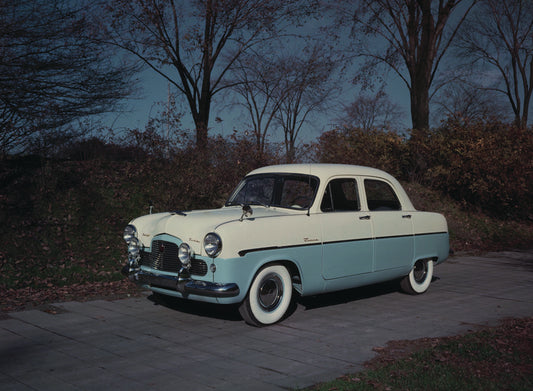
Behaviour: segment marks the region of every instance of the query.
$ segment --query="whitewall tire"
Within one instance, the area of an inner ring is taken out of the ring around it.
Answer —
[[[428,289],[433,277],[433,260],[422,259],[416,261],[413,268],[408,275],[403,278],[401,282],[401,287],[404,292],[414,295],[424,293]]]
[[[255,277],[250,287],[248,294],[239,309],[241,315],[247,323],[256,326],[264,326],[276,323],[284,317],[291,303],[292,297],[292,284],[290,274],[285,266],[276,264],[262,268]]]

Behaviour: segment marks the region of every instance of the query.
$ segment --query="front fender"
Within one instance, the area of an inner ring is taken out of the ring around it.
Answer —
[[[307,295],[319,293],[324,290],[324,280],[321,274],[321,261],[322,251],[321,246],[315,245],[308,245],[282,249],[272,249],[250,252],[241,257],[226,259],[216,259],[214,262],[217,269],[214,275],[214,282],[231,281],[236,282],[239,286],[241,290],[240,298],[244,299],[255,277],[260,270],[267,265],[272,264],[286,264],[292,275],[297,273],[301,280],[292,284],[301,295]]]

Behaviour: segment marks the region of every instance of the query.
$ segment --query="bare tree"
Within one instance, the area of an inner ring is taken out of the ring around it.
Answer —
[[[276,118],[284,133],[284,140],[286,152],[286,158],[288,162],[294,161],[296,149],[296,141],[304,125],[308,123],[310,116],[327,107],[329,98],[336,89],[335,85],[331,83],[331,78],[336,66],[336,62],[320,49],[316,47],[300,56],[291,55],[284,58],[278,63],[278,68],[285,76],[278,91],[280,103]]]
[[[348,21],[353,23],[353,33],[355,38],[357,55],[364,56],[366,60],[358,77],[359,81],[375,77],[379,64],[384,64],[399,76],[408,88],[410,95],[412,125],[414,129],[429,129],[429,112],[430,92],[439,66],[458,30],[473,6],[476,0],[355,0],[338,6],[343,23]],[[359,39],[364,36],[372,39],[368,40]]]
[[[44,135],[59,131],[68,124],[79,118],[112,110],[118,102],[132,91],[130,78],[135,69],[122,63],[120,58],[113,57],[88,37],[85,33],[92,28],[86,19],[87,9],[81,2],[70,2],[66,0],[0,0],[0,152],[24,151],[36,135]]]
[[[521,128],[527,127],[528,116],[533,90],[533,3],[529,0],[482,0],[475,18],[463,30],[458,44],[464,57],[480,67],[477,78],[483,81],[476,84],[482,89],[505,95],[511,105],[514,115],[514,123]],[[499,76],[496,80],[490,77],[490,70],[496,71]],[[478,78],[480,74],[486,75],[482,78]]]
[[[238,66],[235,70],[235,82],[232,90],[240,96],[243,106],[249,114],[256,143],[256,149],[260,158],[264,155],[268,132],[274,122],[282,101],[286,97],[282,88],[284,82],[285,76],[284,72],[281,72],[276,59],[265,57],[258,53],[254,53],[243,58],[238,62]]]
[[[396,104],[391,101],[389,97],[384,91],[380,90],[375,95],[367,95],[363,94],[356,98],[354,102],[344,108],[345,115],[341,119],[341,123],[344,125],[361,129],[367,131],[378,128],[398,131],[401,118],[403,114],[401,108]]]
[[[284,27],[288,17],[301,12],[296,4],[302,1],[266,0],[190,0],[186,1],[164,0],[113,0],[108,7],[113,19],[106,30],[108,41],[137,56],[142,62],[168,80],[186,100],[196,127],[197,147],[202,149],[206,147],[211,106],[213,97],[222,90],[228,87],[227,74],[240,56],[248,51],[256,44],[273,37]]]
[[[442,119],[453,119],[454,121],[467,124],[473,122],[489,118],[497,118],[501,121],[505,116],[505,111],[501,101],[496,93],[492,91],[482,91],[476,86],[466,80],[458,79],[457,82],[449,83],[439,94],[434,100],[436,116]],[[477,77],[469,75],[468,79],[472,80]]]

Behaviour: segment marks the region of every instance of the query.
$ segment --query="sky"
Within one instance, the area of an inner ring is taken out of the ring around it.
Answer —
[[[111,127],[117,131],[128,128],[138,128],[143,129],[147,124],[150,118],[156,117],[158,113],[167,100],[169,91],[169,82],[151,69],[146,69],[140,76],[141,98],[126,100],[126,112],[107,114],[103,120],[104,124]],[[350,83],[349,78],[355,74],[357,66],[353,66],[352,75],[348,70],[343,90],[338,98],[337,110],[331,110],[320,114],[310,123],[306,125],[298,137],[300,142],[314,142],[320,134],[333,128],[342,113],[342,104],[347,105],[353,102],[359,93],[359,87]],[[212,103],[209,127],[209,135],[223,134],[223,136],[230,135],[234,129],[241,131],[248,130],[250,121],[246,112],[236,104],[232,105],[222,101],[222,96],[217,96]],[[404,82],[392,71],[388,71],[386,75],[386,84],[385,91],[393,103],[397,104],[403,112],[402,121],[398,128],[403,130],[411,127],[409,92]],[[183,114],[182,125],[183,129],[194,129],[194,124],[188,107],[184,100],[178,96],[177,100],[180,110]],[[279,142],[283,140],[283,133],[274,126],[270,128],[270,141]],[[318,24],[324,24],[324,20],[318,19],[312,27],[316,29]],[[218,116],[223,121],[214,121]],[[434,112],[435,107],[431,105],[430,109]],[[443,68],[441,63],[440,69],[442,73]]]
[[[139,97],[125,100],[125,108],[123,112],[106,114],[102,119],[104,125],[111,127],[116,131],[138,128],[143,130],[151,117],[155,117],[168,99],[169,85],[168,81],[154,71],[147,69],[139,75],[139,84],[140,90]],[[235,104],[233,109],[228,108],[228,105],[217,102],[215,97],[210,118],[209,131],[210,136],[218,134],[225,136],[232,134],[233,130],[243,131],[247,130],[247,126],[250,122],[247,115],[241,107]],[[337,118],[341,115],[341,111],[336,112],[331,110],[324,113],[320,113],[317,118],[306,126],[299,136],[299,141],[303,143],[313,142],[324,132],[334,128]],[[398,79],[390,78],[386,91],[392,101],[400,106],[404,113],[402,129],[410,126],[410,112],[408,91],[403,82]],[[178,106],[183,114],[182,125],[184,129],[194,130],[194,124],[187,105],[178,99]],[[354,100],[358,92],[358,88],[348,83],[340,98],[341,103],[348,104]],[[272,126],[269,130],[271,142],[283,142],[283,131]],[[222,122],[214,121],[217,117],[221,118]],[[171,92],[173,87],[169,86]]]
[[[156,116],[161,107],[168,99],[169,83],[165,78],[150,69],[145,69],[140,76],[141,98],[129,99],[125,102],[127,107],[126,112],[106,115],[104,121],[105,125],[112,126],[114,130],[121,130],[127,128],[144,128],[150,118]],[[354,65],[352,73],[347,72],[346,80],[342,82],[343,90],[335,100],[339,102],[335,104],[337,109],[330,110],[319,114],[306,124],[298,136],[298,141],[302,143],[314,142],[324,132],[334,128],[343,112],[342,105],[348,105],[354,101],[358,94],[359,88],[351,83],[350,79],[355,75],[356,69]],[[226,95],[217,95],[212,102],[209,125],[209,136],[220,134],[225,136],[232,134],[233,130],[244,131],[251,127],[248,115],[238,104],[228,105]],[[407,129],[411,124],[408,90],[399,78],[393,78],[389,71],[387,87],[385,91],[389,96],[404,112],[403,122],[399,129]],[[184,97],[177,96],[177,102],[183,114],[182,124],[184,129],[194,129],[194,125],[190,111]],[[314,19],[303,27],[299,26],[307,34],[312,35],[316,34],[323,35],[320,28],[331,22],[325,17]],[[283,131],[272,124],[269,129],[269,136],[271,142],[283,142]],[[284,42],[290,47],[292,41]],[[218,116],[222,121],[214,121]],[[175,87],[170,87],[172,91],[176,92]]]

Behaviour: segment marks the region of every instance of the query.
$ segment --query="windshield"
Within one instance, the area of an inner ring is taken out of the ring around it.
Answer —
[[[319,182],[317,178],[309,175],[285,174],[260,174],[246,177],[239,185],[226,204],[226,206],[237,205],[262,205],[267,207],[272,206],[295,209],[307,209],[312,205]]]

